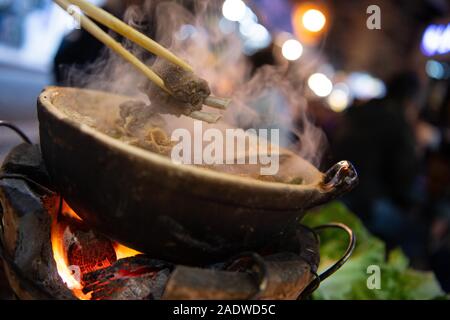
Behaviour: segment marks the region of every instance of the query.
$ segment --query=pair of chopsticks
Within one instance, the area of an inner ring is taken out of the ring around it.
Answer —
[[[193,68],[187,63],[159,44],[150,38],[141,33],[106,11],[84,0],[52,0],[58,5],[73,16],[85,30],[118,54],[130,63],[146,76],[150,80],[163,90],[170,94],[170,92],[165,85],[163,80],[151,69],[126,49],[118,42],[104,31],[93,21],[89,17],[137,44],[156,55],[167,60],[189,72],[193,72]],[[189,116],[196,119],[211,123],[215,123],[220,119],[220,115],[216,114],[199,111],[194,111]],[[217,109],[226,109],[230,100],[211,96],[205,99],[204,104]],[[76,6],[87,15],[81,14],[75,10],[71,10],[71,6]]]

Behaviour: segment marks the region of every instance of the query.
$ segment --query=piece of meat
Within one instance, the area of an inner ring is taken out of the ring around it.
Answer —
[[[140,139],[135,142],[131,144],[142,148],[162,155],[169,156],[171,152],[173,144],[171,140],[163,130],[157,127],[149,129],[143,139]]]
[[[148,105],[141,101],[130,100],[123,103],[119,106],[119,118],[111,129],[106,131],[105,133],[130,145],[136,146],[159,154],[168,156],[170,154],[173,144],[164,129],[165,125],[165,120]]]
[[[163,80],[166,86],[172,94],[167,93],[152,82],[147,82],[143,89],[150,99],[152,109],[156,112],[166,114],[172,114],[177,116],[186,115],[190,115],[192,112],[201,110],[205,99],[212,94],[206,80],[199,78],[192,72],[187,71],[169,62],[162,60],[157,60],[152,68]]]
[[[123,103],[119,106],[120,112],[119,111],[120,116],[116,123],[116,128],[112,128],[116,131],[120,134],[112,135],[119,138],[124,135],[133,136],[140,136],[141,133],[149,128],[158,127],[165,127],[165,120],[149,105],[142,101],[132,100]]]

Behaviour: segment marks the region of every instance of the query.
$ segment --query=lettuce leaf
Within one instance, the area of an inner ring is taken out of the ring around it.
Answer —
[[[307,213],[302,223],[310,227],[333,222],[342,222],[351,228],[355,233],[357,241],[355,249],[350,259],[338,271],[323,282],[313,295],[313,299],[351,299],[355,300],[380,299],[435,299],[442,298],[445,294],[442,290],[433,273],[414,270],[410,268],[408,259],[399,248],[387,253],[383,242],[369,233],[357,216],[352,213],[341,202],[334,202]],[[319,270],[321,272],[334,263],[343,253],[347,247],[348,239],[347,235],[339,230],[326,230],[320,232],[321,242],[321,264]],[[373,284],[373,271],[369,268],[376,268],[379,272],[380,277],[379,288],[369,289],[368,281]]]

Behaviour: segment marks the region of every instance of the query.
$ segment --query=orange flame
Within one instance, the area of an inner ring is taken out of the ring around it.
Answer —
[[[117,260],[135,256],[140,254],[142,253],[132,249],[118,243],[115,243],[114,245],[114,249],[116,253]]]
[[[90,300],[90,294],[83,294],[82,289],[80,269],[75,266],[69,266],[66,251],[64,245],[64,234],[68,227],[60,224],[55,217],[52,222],[51,235],[51,239],[53,255],[56,265],[58,273],[62,280],[78,299],[83,300]]]
[[[67,255],[66,249],[64,245],[64,237],[66,232],[70,232],[69,227],[65,224],[58,221],[58,217],[53,217],[51,229],[51,240],[53,255],[56,265],[58,273],[62,280],[78,299],[83,300],[87,300],[91,299],[91,293],[86,294],[82,292],[83,286],[81,282],[81,274],[79,266],[70,266]],[[141,253],[116,242],[113,245],[116,255],[117,260],[135,256]],[[75,219],[79,221],[83,221],[74,210],[69,207],[67,203],[63,201],[61,213],[65,216]]]
[[[74,210],[64,201],[63,200],[61,213],[66,216],[73,218],[79,221],[83,221],[82,220]]]

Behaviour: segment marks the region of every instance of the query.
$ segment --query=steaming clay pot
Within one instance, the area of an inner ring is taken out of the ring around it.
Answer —
[[[111,238],[155,257],[179,263],[208,263],[217,261],[246,250],[256,250],[268,244],[298,222],[303,217],[305,210],[328,201],[352,189],[357,183],[357,175],[352,165],[346,161],[341,161],[325,173],[321,173],[310,164],[303,174],[308,177],[305,184],[295,185],[260,181],[197,167],[174,164],[169,158],[123,143],[85,124],[82,114],[99,114],[107,116],[117,112],[118,105],[129,98],[101,92],[72,88],[49,87],[38,98],[38,111],[41,149],[44,161],[54,185],[70,205],[87,223]]]

